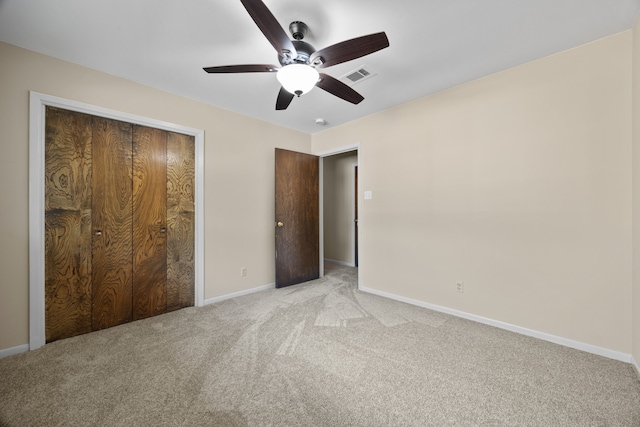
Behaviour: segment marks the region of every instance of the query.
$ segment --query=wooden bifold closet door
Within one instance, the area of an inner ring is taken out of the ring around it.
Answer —
[[[117,325],[194,305],[194,138],[189,136],[80,113],[47,107],[45,141],[45,325],[47,342]]]

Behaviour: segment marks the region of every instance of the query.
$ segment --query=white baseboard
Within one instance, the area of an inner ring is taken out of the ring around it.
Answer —
[[[632,355],[631,357],[631,363],[635,369],[635,371],[638,377],[638,380],[640,380],[640,365],[635,359]]]
[[[335,263],[341,265],[349,267],[355,267],[355,264],[331,259],[325,258],[324,261],[327,262]]]
[[[224,295],[204,300],[204,305],[207,305],[238,297],[251,294],[258,292],[275,288],[275,284],[274,283],[266,285],[253,288]]]
[[[29,351],[29,345],[27,344],[26,344],[14,347],[0,350],[0,359],[3,358],[15,355],[21,353]]]
[[[361,287],[361,291],[381,296],[421,307],[474,321],[480,323],[528,336],[601,356],[612,359],[628,363],[632,362],[632,355],[580,342],[534,330],[479,316],[437,305],[369,288]],[[638,369],[637,363],[635,368]]]

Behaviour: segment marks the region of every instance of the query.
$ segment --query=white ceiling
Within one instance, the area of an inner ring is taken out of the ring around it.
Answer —
[[[391,47],[365,57],[324,69],[326,73],[338,78],[362,66],[376,73],[375,77],[352,86],[366,98],[358,105],[352,105],[318,88],[294,100],[286,111],[275,111],[275,100],[280,87],[274,73],[228,74],[207,74],[201,68],[205,66],[261,63],[278,64],[276,53],[238,0],[0,0],[0,40],[220,107],[308,133],[320,131],[471,80],[632,28],[640,9],[640,0],[270,0],[263,0],[288,33],[288,23],[297,20],[305,22],[311,29],[305,40],[319,49],[347,39],[385,30]],[[328,124],[322,128],[314,122],[316,118],[324,118]]]

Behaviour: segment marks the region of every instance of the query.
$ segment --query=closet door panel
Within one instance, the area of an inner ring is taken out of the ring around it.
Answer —
[[[193,137],[104,118],[55,108],[47,106],[45,141],[45,327],[47,342],[117,325],[194,305],[195,271],[195,208],[194,204],[195,168],[195,142]]]
[[[195,208],[194,204],[195,168],[195,149],[194,138],[186,135],[169,132],[167,144],[167,286],[167,310],[171,311],[194,305],[195,270],[194,253]]]
[[[92,117],[84,114],[47,107],[46,112],[45,151],[45,336],[47,342],[91,332],[91,249],[90,245],[91,221],[91,155]]]
[[[167,306],[166,279],[167,259],[167,218],[166,214],[167,190],[166,158],[167,132],[160,130],[134,125],[133,150],[134,155],[133,192],[133,266],[134,284],[133,288],[134,320],[165,313]]]
[[[93,192],[92,215],[93,228],[92,234],[93,270],[93,329],[97,330],[132,321],[132,291],[133,287],[132,268],[132,124],[98,117],[94,117],[93,128]]]

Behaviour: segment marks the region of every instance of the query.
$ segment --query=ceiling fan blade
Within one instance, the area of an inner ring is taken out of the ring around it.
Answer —
[[[318,68],[323,68],[349,61],[375,52],[389,46],[389,42],[385,32],[381,32],[344,41],[330,46],[320,50],[312,54],[310,62]]]
[[[234,65],[222,66],[204,67],[203,69],[208,73],[240,73],[263,72],[273,72],[278,71],[279,67],[275,65],[263,64],[248,64],[246,65]]]
[[[356,104],[360,103],[364,98],[364,97],[347,85],[331,76],[320,72],[320,79],[316,85],[318,87],[346,101]]]
[[[285,110],[289,106],[292,101],[294,97],[294,94],[292,94],[284,89],[284,87],[281,87],[280,91],[277,98],[276,105],[276,110]]]
[[[261,31],[279,54],[288,52],[292,58],[296,58],[297,54],[295,47],[285,31],[278,22],[274,16],[261,0],[241,0],[243,5]]]

